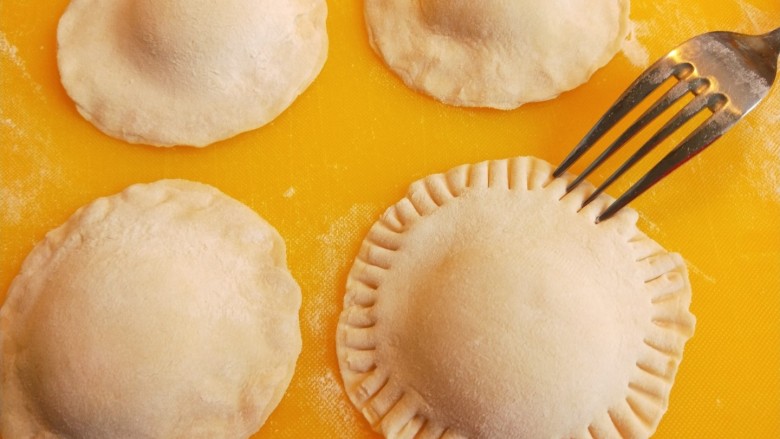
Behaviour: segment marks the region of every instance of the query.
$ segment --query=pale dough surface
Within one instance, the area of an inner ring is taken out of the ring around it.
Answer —
[[[246,206],[207,185],[181,180],[162,180],[154,183],[131,186],[120,194],[99,199],[81,209],[32,250],[12,284],[0,314],[0,368],[0,420],[3,438],[246,438],[259,429],[280,400],[291,379],[301,347],[298,313],[301,300],[300,289],[286,268],[285,245],[276,230]]]
[[[203,146],[264,125],[279,115],[310,85],[323,67],[327,54],[328,39],[325,26],[327,7],[324,0],[164,0],[72,0],[61,18],[58,29],[58,63],[62,84],[83,116],[108,135],[130,142],[164,146],[178,145]]]
[[[429,95],[445,103],[460,106],[512,109],[525,103],[550,99],[587,81],[594,71],[608,62],[620,49],[629,31],[629,0],[493,0],[480,1],[460,0],[366,0],[364,10],[371,45],[389,67],[411,88]]]
[[[345,305],[337,330],[337,352],[348,395],[375,428],[389,438],[457,438],[647,438],[653,433],[667,407],[669,394],[685,342],[692,335],[695,320],[688,310],[692,295],[685,266],[678,254],[668,253],[636,228],[637,213],[626,208],[611,219],[595,225],[595,219],[610,200],[604,195],[578,213],[579,205],[592,188],[586,184],[563,198],[569,177],[553,179],[551,166],[541,160],[525,157],[464,166],[414,182],[405,198],[390,208],[369,231],[348,278]]]

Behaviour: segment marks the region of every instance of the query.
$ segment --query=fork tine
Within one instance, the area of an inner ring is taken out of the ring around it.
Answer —
[[[554,177],[559,177],[577,160],[586,152],[610,129],[643,99],[647,96],[669,77],[676,73],[674,62],[665,56],[657,61],[638,77],[607,111],[562,162],[553,173]]]
[[[670,173],[702,151],[721,136],[741,118],[739,114],[725,109],[714,114],[703,124],[696,129],[639,180],[634,184],[597,217],[596,223],[608,219],[634,199]]]
[[[683,108],[656,133],[637,151],[611,175],[581,204],[583,208],[592,201],[612,184],[615,180],[621,176],[665,139],[698,113],[710,104],[711,97],[703,94],[696,97]]]
[[[629,140],[632,138],[648,124],[654,120],[662,113],[689,91],[698,85],[685,81],[680,81],[669,90],[649,108],[604,151],[580,174],[568,185],[566,191],[567,193],[575,188]]]

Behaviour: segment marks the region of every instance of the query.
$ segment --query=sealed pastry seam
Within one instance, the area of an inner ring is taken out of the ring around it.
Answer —
[[[596,70],[606,64],[620,49],[628,33],[630,4],[628,0],[581,1],[551,1],[545,2],[492,0],[484,2],[454,1],[366,0],[364,10],[370,44],[386,65],[398,75],[408,87],[451,105],[513,109],[525,103],[550,99],[587,81]]]
[[[0,369],[0,426],[4,437],[247,437],[259,429],[281,399],[291,379],[301,346],[298,318],[301,291],[287,269],[284,242],[276,230],[251,209],[210,186],[183,180],[163,180],[152,183],[133,185],[117,195],[100,198],[77,210],[65,223],[48,233],[26,258],[0,311]]]
[[[261,1],[233,0],[220,2],[72,0],[60,20],[57,33],[59,70],[63,86],[82,116],[106,134],[130,142],[164,146],[179,145],[202,146],[263,126],[281,114],[312,83],[323,67],[327,55],[328,39],[325,26],[327,7],[323,0]]]
[[[521,197],[525,194],[538,193],[558,202],[560,214],[574,215],[578,220],[619,235],[624,245],[630,248],[638,271],[642,276],[643,290],[649,311],[645,320],[637,325],[645,330],[624,389],[625,396],[617,399],[575,430],[565,433],[577,438],[650,437],[667,407],[670,391],[685,343],[692,334],[695,320],[689,311],[690,291],[685,265],[679,255],[668,253],[636,228],[637,213],[626,208],[611,220],[595,225],[594,219],[612,199],[604,195],[578,213],[577,208],[593,187],[582,187],[563,197],[569,177],[553,179],[550,165],[538,159],[522,157],[461,166],[446,173],[433,175],[412,184],[405,198],[389,208],[368,232],[348,277],[344,305],[337,332],[337,354],[348,396],[375,429],[389,438],[470,437],[461,426],[443,422],[430,401],[394,370],[388,360],[377,353],[381,346],[404,344],[404,340],[378,338],[378,328],[392,324],[382,320],[380,301],[392,301],[398,292],[382,288],[400,274],[392,270],[400,255],[407,251],[406,234],[444,206],[454,205],[470,195],[504,192]],[[414,290],[402,294],[415,294]]]

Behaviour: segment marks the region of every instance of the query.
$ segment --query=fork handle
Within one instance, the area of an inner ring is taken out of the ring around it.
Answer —
[[[776,54],[776,56],[780,55],[780,27],[768,33],[765,37],[765,41],[772,47]]]

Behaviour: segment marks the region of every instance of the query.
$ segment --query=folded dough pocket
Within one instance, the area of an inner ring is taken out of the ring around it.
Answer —
[[[670,254],[636,228],[637,213],[627,208],[610,220],[595,224],[595,218],[611,200],[605,195],[578,212],[581,202],[593,188],[583,186],[563,197],[569,177],[553,179],[550,164],[528,157],[458,167],[445,174],[432,175],[412,184],[406,197],[388,209],[368,233],[348,277],[344,308],[337,330],[337,354],[348,395],[376,430],[390,437],[448,437],[489,438],[649,437],[667,408],[670,391],[685,342],[692,335],[695,320],[688,310],[691,294],[685,266],[678,254]]]
[[[106,134],[129,142],[165,146],[178,145],[203,146],[264,125],[279,115],[311,84],[322,68],[327,55],[328,39],[325,26],[327,7],[324,0],[225,0],[218,1],[149,0],[71,0],[58,25],[58,65],[63,86],[83,116]]]
[[[165,180],[132,186],[119,194],[99,199],[77,211],[66,223],[47,234],[47,238],[33,249],[13,283],[0,312],[0,424],[3,438],[247,438],[260,428],[281,399],[291,379],[301,347],[298,313],[302,292],[286,268],[285,244],[275,229],[247,207],[207,185],[181,180]]]
[[[587,81],[594,72],[609,61],[621,48],[629,30],[629,0],[490,0],[482,1],[460,0],[366,0],[364,8],[370,43],[388,66],[411,88],[450,105],[512,109],[525,103],[550,99]]]

